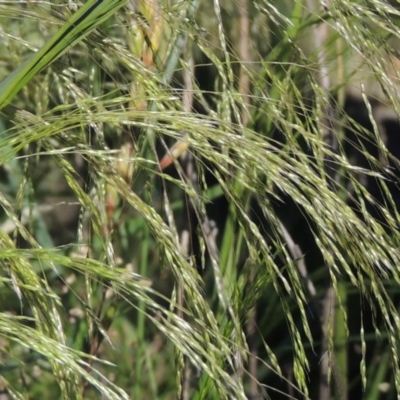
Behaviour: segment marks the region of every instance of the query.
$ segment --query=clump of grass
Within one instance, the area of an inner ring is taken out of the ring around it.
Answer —
[[[380,86],[381,101],[398,114],[395,74],[391,64],[396,53],[386,39],[397,39],[396,10],[391,4],[332,1],[319,8],[306,1],[296,1],[289,14],[284,0],[272,4],[264,2],[184,1],[177,3],[155,1],[132,4],[125,1],[92,1],[79,8],[71,4],[23,3],[2,6],[0,83],[1,245],[3,303],[0,315],[0,333],[3,343],[2,387],[15,397],[22,398],[29,392],[46,397],[87,398],[94,389],[108,398],[245,398],[249,395],[273,396],[280,390],[295,398],[345,398],[353,392],[350,371],[355,368],[345,344],[358,340],[360,371],[355,384],[368,391],[376,365],[369,355],[382,349],[385,359],[392,358],[393,391],[400,392],[398,357],[398,314],[396,301],[388,286],[398,286],[397,258],[399,218],[392,183],[396,181],[397,158],[391,153],[382,134],[382,121],[374,110],[374,97],[360,71],[367,71]],[[346,112],[345,97],[348,86],[357,87],[371,128],[366,129]],[[295,226],[299,223],[313,250],[314,261],[299,244]],[[353,324],[350,297],[361,299],[356,311],[360,326]],[[368,343],[374,334],[383,336],[385,345]],[[69,212],[72,203],[79,206],[60,224],[60,216]],[[381,367],[377,373],[384,380],[389,369]],[[371,181],[379,188],[379,198],[372,192]],[[317,368],[321,376],[309,378]],[[379,396],[375,388],[369,398]]]

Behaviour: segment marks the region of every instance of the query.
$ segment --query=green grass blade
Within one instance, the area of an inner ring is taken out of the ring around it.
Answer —
[[[66,24],[37,52],[29,58],[0,83],[0,109],[7,105],[19,91],[23,87],[38,73],[42,70],[47,67],[62,55],[70,48],[80,41],[93,31],[97,26],[106,20],[125,4],[126,0],[105,1],[101,0],[90,0],[74,14]]]

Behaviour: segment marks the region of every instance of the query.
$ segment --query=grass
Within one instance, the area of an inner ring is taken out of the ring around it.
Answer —
[[[91,0],[80,6],[65,2],[1,4],[0,109],[1,296],[0,325],[1,348],[0,387],[14,398],[119,398],[245,399],[252,395],[264,398],[379,398],[381,391],[400,392],[398,353],[398,232],[396,147],[390,146],[379,109],[398,113],[396,61],[397,11],[390,3],[331,1],[325,8],[300,0],[288,9],[287,2],[165,1],[139,2]],[[357,92],[359,112],[352,114],[347,100]]]

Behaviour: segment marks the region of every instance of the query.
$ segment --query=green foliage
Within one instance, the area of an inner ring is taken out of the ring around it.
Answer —
[[[68,1],[0,3],[0,224],[0,352],[0,388],[15,398],[108,398],[246,399],[251,395],[269,399],[284,393],[295,398],[349,398],[356,396],[378,400],[381,391],[400,393],[398,286],[400,278],[397,268],[400,245],[397,180],[399,163],[384,122],[400,116],[397,80],[398,9],[390,3],[334,0],[321,4],[317,1],[203,0],[129,2],[92,0],[81,6]],[[349,99],[359,107],[352,113]]]

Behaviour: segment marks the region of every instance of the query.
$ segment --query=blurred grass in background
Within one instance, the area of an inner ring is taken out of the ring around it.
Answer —
[[[355,399],[390,399],[400,393],[399,342],[399,202],[398,175],[400,148],[396,136],[399,132],[398,61],[399,36],[397,3],[370,1],[259,0],[105,1],[90,0],[82,4],[68,1],[0,2],[0,247],[0,392],[2,399],[12,398],[247,399],[270,398]]]

